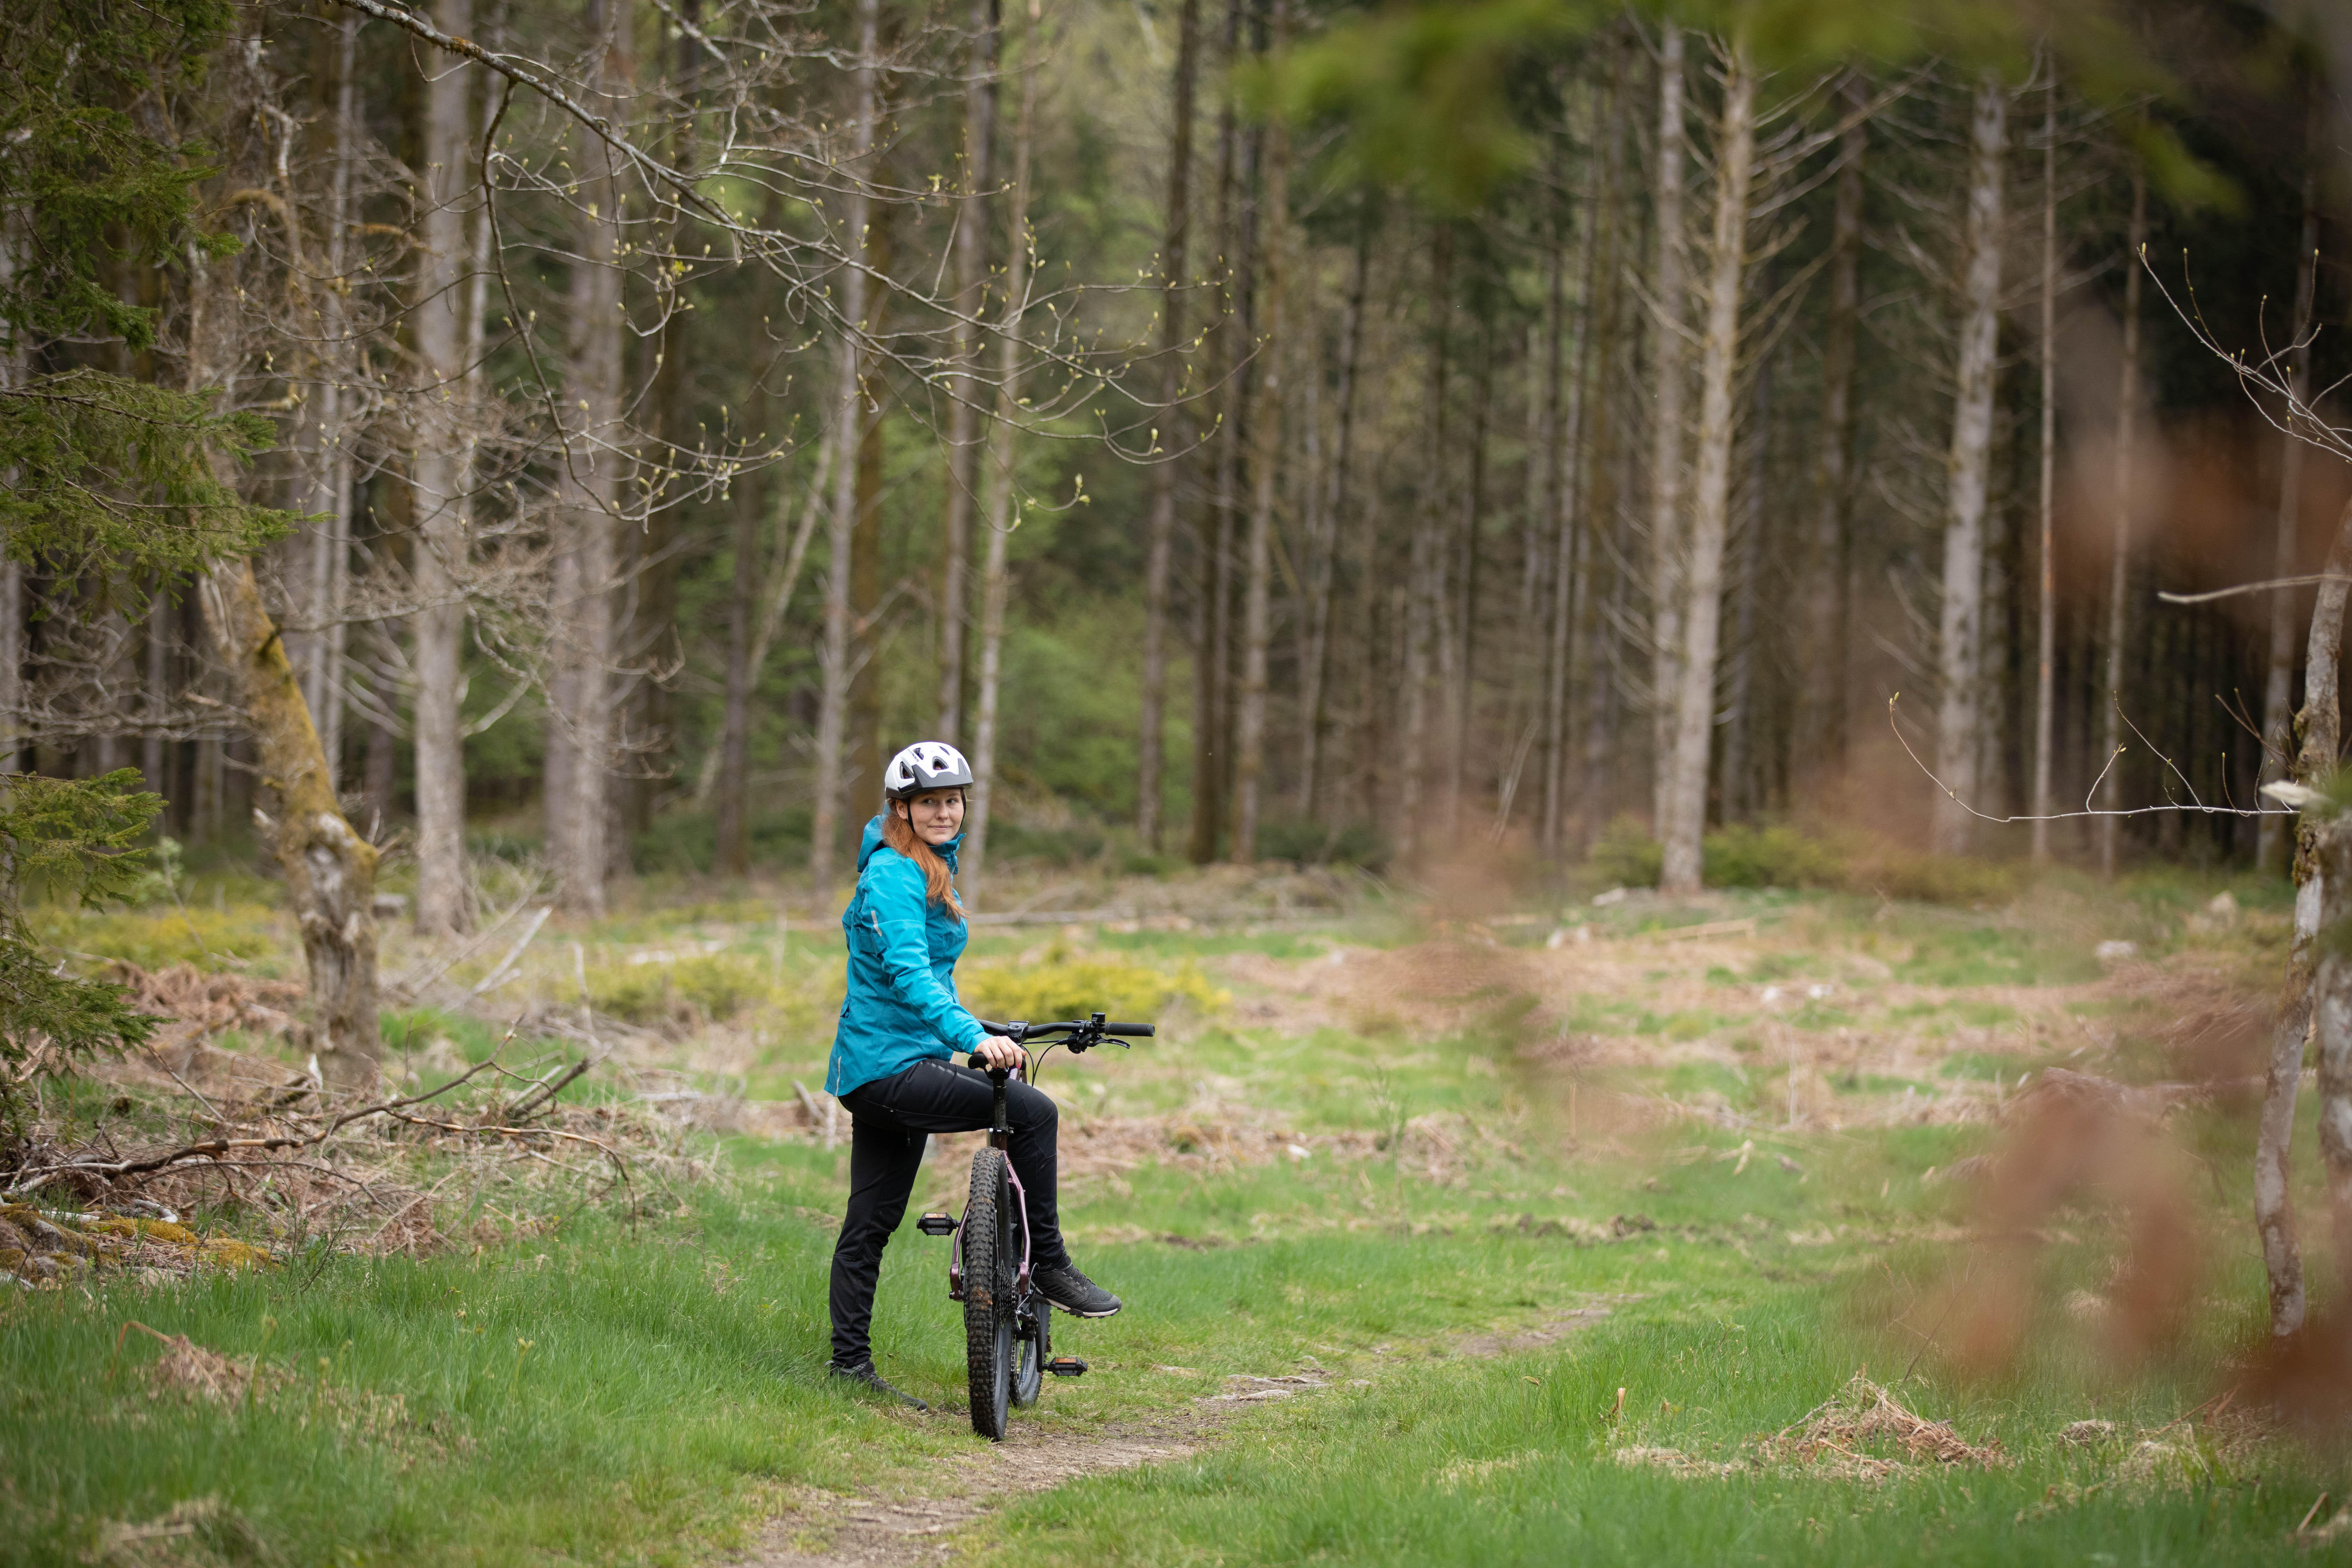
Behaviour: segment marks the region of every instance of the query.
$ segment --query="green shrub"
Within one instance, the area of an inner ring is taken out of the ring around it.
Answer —
[[[970,963],[959,973],[959,986],[967,1006],[980,1016],[997,1020],[1079,1019],[1099,1010],[1118,1020],[1150,1022],[1181,1002],[1206,1013],[1222,1007],[1230,998],[1209,984],[1192,963],[1157,967],[1070,951],[1056,942],[1037,963]]]
[[[1378,872],[1386,867],[1392,854],[1391,846],[1377,826],[1364,822],[1328,826],[1301,821],[1264,823],[1258,830],[1257,849],[1261,858],[1286,860],[1303,865],[1351,865]]]
[[[1662,871],[1662,849],[1639,819],[1629,815],[1614,818],[1594,846],[1591,857],[1591,866],[1602,879],[1628,888],[1655,887]]]
[[[1001,821],[991,824],[988,849],[992,860],[1027,859],[1055,866],[1066,866],[1096,859],[1103,854],[1108,838],[1101,828],[1087,823],[1055,828],[1032,828],[1016,823]]]
[[[252,963],[254,973],[275,978],[289,961],[299,967],[299,952],[278,911],[258,903],[233,903],[218,907],[199,903],[184,909],[169,905],[104,912],[50,909],[36,913],[30,921],[42,941],[71,952],[101,958],[122,959],[151,971],[185,963],[208,971],[223,969],[231,961]]]
[[[1709,888],[1826,889],[1919,901],[1974,906],[2009,902],[2017,892],[2018,874],[2013,868],[1988,861],[1916,852],[1864,834],[1813,831],[1786,823],[1757,825],[1735,823],[1706,834],[1703,848],[1703,881]],[[1593,847],[1589,864],[1598,879],[1631,888],[1655,886],[1662,868],[1662,849],[1640,818],[1626,815],[1614,820]]]
[[[1703,877],[1707,886],[1721,888],[1835,888],[1843,885],[1845,867],[1833,847],[1785,824],[1731,824],[1705,836]]]
[[[590,976],[590,995],[596,1009],[636,1025],[648,1026],[731,1019],[748,1007],[775,1001],[775,983],[767,965],[752,956],[730,953],[681,959],[672,963],[651,962],[600,970]]]

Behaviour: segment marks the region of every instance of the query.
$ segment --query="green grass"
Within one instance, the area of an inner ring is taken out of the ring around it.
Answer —
[[[2026,1363],[2001,1382],[1960,1384],[1888,1313],[1949,1257],[1923,1237],[1969,1219],[1967,1191],[1920,1175],[1992,1145],[1982,1123],[1789,1133],[1779,1041],[1732,1067],[1669,1045],[1762,1026],[1729,988],[1819,974],[1840,989],[1778,1015],[1801,1028],[2005,1029],[2018,1021],[2005,990],[2095,977],[2088,935],[2013,911],[1978,916],[1831,894],[1735,893],[1729,910],[1772,916],[1767,952],[1707,975],[1724,1009],[1656,1010],[1640,990],[1569,998],[1568,1031],[1616,1037],[1619,1065],[1586,1077],[1584,1144],[1571,1142],[1555,1079],[1517,1053],[1528,999],[1497,990],[1446,1027],[1267,1025],[1251,984],[1190,1004],[1168,1038],[1051,1068],[1069,1128],[1103,1117],[1223,1118],[1308,1139],[1309,1156],[1241,1163],[1180,1150],[1066,1184],[1064,1213],[1082,1265],[1131,1304],[1108,1322],[1055,1321],[1056,1346],[1093,1366],[1017,1420],[1079,1436],[1202,1409],[1228,1375],[1328,1372],[1325,1391],[1246,1410],[1190,1458],[1016,1500],[966,1543],[981,1560],[1073,1563],[2146,1563],[2305,1561],[2287,1532],[2341,1468],[2281,1444],[2187,1485],[2118,1481],[2119,1449],[2064,1447],[2054,1434],[2083,1415],[2157,1429],[2211,1393],[2209,1370],[2253,1331],[2261,1289],[2245,1232],[2251,1144],[2221,1109],[2183,1118],[2218,1261],[2194,1344],[2141,1377],[2117,1379],[2055,1302],[2113,1274],[2112,1241],[2096,1215],[2066,1215]],[[988,1451],[953,1410],[918,1419],[825,1385],[825,1265],[846,1182],[846,1151],[735,1138],[717,1151],[720,1177],[627,1219],[593,1207],[506,1227],[508,1239],[420,1259],[305,1257],[280,1269],[172,1289],[0,1296],[0,1565],[99,1563],[110,1526],[202,1516],[155,1563],[698,1563],[739,1549],[794,1488],[890,1491],[983,1469]],[[731,898],[686,910],[630,911],[583,932],[590,980],[614,1012],[625,988],[739,1013],[753,1094],[780,1100],[823,1069],[823,1014],[839,973],[830,929],[774,955],[772,907]],[[1832,1394],[1862,1366],[1923,1413],[2003,1447],[2011,1466],[1912,1470],[1875,1487],[1784,1468],[1705,1478],[1623,1466],[1613,1451],[1641,1445],[1732,1461]],[[1330,948],[1411,941],[1412,921],[1381,915],[1283,931],[1100,933],[1063,956],[1049,932],[976,932],[973,967],[1057,984],[1077,965],[1175,974],[1234,952],[1313,964]],[[961,1401],[961,1327],[943,1289],[946,1250],[907,1226],[886,1258],[875,1343],[886,1374],[938,1405]],[[268,1396],[228,1409],[152,1394],[146,1372],[161,1350],[128,1320],[277,1369]],[[1827,1080],[1842,1096],[1933,1094],[2041,1061],[1970,1050],[1916,1079],[1852,1068]],[[1613,1089],[1749,1121],[1594,1130],[1591,1107]],[[419,1009],[386,1016],[395,1052],[445,1037],[478,1061],[503,1026]],[[1465,1336],[1539,1324],[1602,1304],[1610,1314],[1544,1348],[1483,1360],[1457,1354]],[[78,1131],[154,1132],[89,1082],[58,1094]],[[2127,900],[2134,940],[2212,895],[2184,880]],[[621,947],[725,943],[683,966],[623,965]],[[1888,1008],[1875,998],[1886,973],[1960,993]],[[945,1193],[954,1161],[935,1159],[917,1185],[916,1209]]]
[[[1358,1391],[1333,1392],[1265,1414],[1244,1436],[1192,1460],[1020,1500],[995,1525],[985,1561],[1084,1563],[1347,1563],[1404,1564],[1755,1563],[2139,1563],[2303,1561],[2288,1534],[2326,1477],[2315,1465],[2264,1479],[2232,1473],[2192,1487],[2116,1485],[2112,1454],[2064,1447],[2054,1434],[2088,1410],[2075,1389],[1972,1397],[1928,1385],[1905,1394],[1975,1440],[2000,1439],[2013,1466],[1920,1470],[1880,1485],[1822,1479],[1797,1469],[1690,1479],[1612,1461],[1614,1447],[1670,1446],[1704,1459],[1727,1459],[1837,1392],[1854,1369],[1835,1340],[1822,1335],[1813,1290],[1754,1290],[1737,1301],[1676,1295],[1621,1306],[1612,1319],[1552,1350],[1489,1363],[1425,1361]],[[2152,1388],[2097,1408],[2120,1423],[2158,1426],[2188,1403],[2178,1390]],[[1609,1421],[1618,1387],[1626,1389],[1623,1425]]]

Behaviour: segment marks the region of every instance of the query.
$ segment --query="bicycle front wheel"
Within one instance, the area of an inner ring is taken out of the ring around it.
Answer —
[[[1014,1374],[1013,1275],[1018,1261],[1013,1255],[1010,1182],[1005,1152],[986,1147],[975,1156],[961,1231],[970,1411],[974,1432],[996,1441],[1005,1436]]]

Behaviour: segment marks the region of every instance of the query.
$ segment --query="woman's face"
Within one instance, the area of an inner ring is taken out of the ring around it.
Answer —
[[[925,792],[900,805],[899,808],[907,817],[919,838],[935,847],[947,843],[960,833],[965,811],[964,792],[960,787]]]

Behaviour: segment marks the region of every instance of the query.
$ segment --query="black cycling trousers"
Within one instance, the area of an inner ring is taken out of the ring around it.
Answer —
[[[934,1058],[851,1090],[840,1099],[853,1117],[849,1197],[831,1269],[832,1360],[835,1365],[855,1366],[870,1360],[869,1328],[882,1252],[903,1219],[929,1133],[985,1130],[993,1116],[993,1087],[985,1072]],[[1054,1100],[1016,1079],[1007,1084],[1007,1121],[1012,1131],[1010,1159],[1025,1192],[1033,1268],[1065,1263],[1067,1258],[1058,1228],[1055,1197],[1057,1112]]]

